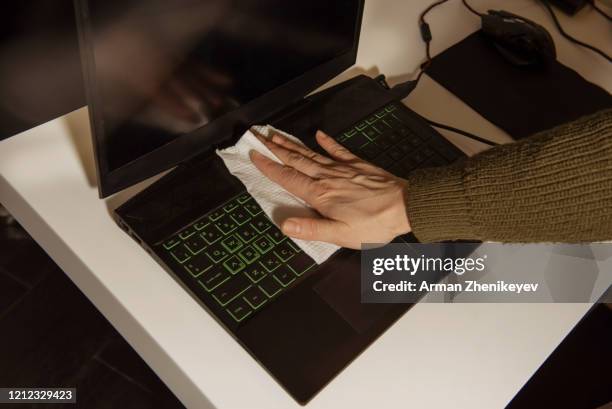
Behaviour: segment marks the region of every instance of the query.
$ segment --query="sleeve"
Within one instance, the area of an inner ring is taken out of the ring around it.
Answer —
[[[512,144],[498,146],[447,167],[417,170],[408,177],[407,211],[414,235],[422,242],[432,242],[448,240],[473,240],[511,242],[584,242],[612,240],[612,109],[558,127]]]

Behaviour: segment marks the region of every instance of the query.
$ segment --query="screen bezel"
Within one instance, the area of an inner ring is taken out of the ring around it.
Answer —
[[[74,0],[84,80],[92,135],[100,198],[106,197],[171,168],[202,153],[219,144],[225,142],[247,126],[262,120],[290,104],[297,101],[353,65],[356,60],[365,0],[357,0],[358,5],[353,46],[349,51],[310,70],[288,82],[247,103],[241,107],[222,116],[202,127],[184,135],[114,170],[110,170],[105,154],[105,140],[104,119],[100,103],[99,89],[95,77],[95,58],[91,40],[92,36],[89,15],[88,0]]]

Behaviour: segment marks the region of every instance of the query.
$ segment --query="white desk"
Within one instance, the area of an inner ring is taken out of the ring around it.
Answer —
[[[291,408],[299,406],[184,290],[112,221],[108,209],[143,187],[144,183],[105,202],[97,198],[86,109],[82,109],[0,143],[0,200],[189,408]],[[309,408],[347,407],[352,409],[394,407],[437,408],[501,408],[505,406],[590,307],[584,304],[498,305],[454,305],[418,304],[311,401]],[[423,50],[416,23],[417,15],[429,1],[369,0],[366,6],[358,68],[369,73],[385,72],[389,77],[404,76],[422,61]],[[500,140],[509,140],[506,135],[427,78],[406,102],[411,108],[429,117]],[[561,39],[541,8],[530,0],[514,0],[510,8],[548,26],[557,42],[560,61],[610,91],[612,87],[610,67],[600,58]],[[454,1],[432,12],[430,19],[434,32],[433,53],[442,50],[477,28],[477,20]],[[568,30],[612,53],[609,26],[596,14],[586,11],[574,19],[560,18]],[[449,138],[470,154],[481,147],[452,134]],[[480,8],[511,3],[498,1],[472,1]],[[241,385],[239,394],[230,385]]]

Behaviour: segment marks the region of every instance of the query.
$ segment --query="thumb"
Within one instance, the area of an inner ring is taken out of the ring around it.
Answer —
[[[340,222],[327,219],[303,218],[288,218],[282,225],[282,229],[283,233],[291,237],[304,240],[313,241],[321,241],[335,244],[339,244],[342,240],[342,235],[346,225]]]

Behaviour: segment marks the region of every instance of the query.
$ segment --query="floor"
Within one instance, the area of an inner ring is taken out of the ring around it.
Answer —
[[[44,386],[51,387],[76,387],[78,391],[78,405],[44,405],[45,408],[128,409],[165,409],[184,408],[181,404],[147,365],[78,289],[18,224],[12,222],[10,216],[0,214],[0,387]],[[30,405],[20,404],[17,409],[26,409]]]
[[[183,407],[147,365],[78,289],[16,222],[0,207],[0,387],[46,386],[51,387],[76,387],[78,391],[78,405],[45,405],[44,408],[127,409],[171,409]],[[599,305],[578,325],[509,404],[508,409],[548,408],[563,409],[593,409],[612,401],[612,306]],[[21,404],[16,409],[27,409],[29,405]]]

